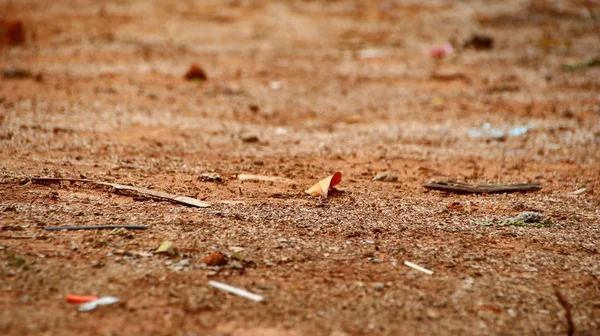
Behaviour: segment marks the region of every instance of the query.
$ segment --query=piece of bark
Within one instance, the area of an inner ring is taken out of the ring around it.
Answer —
[[[471,184],[453,181],[440,181],[424,184],[423,186],[428,189],[463,194],[488,194],[501,193],[524,192],[538,191],[543,188],[541,185],[536,183],[526,184]]]

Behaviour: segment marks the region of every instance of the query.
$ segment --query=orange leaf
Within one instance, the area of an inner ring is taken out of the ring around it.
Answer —
[[[342,177],[340,172],[335,172],[334,174],[323,179],[304,192],[312,196],[320,196],[324,198],[328,197],[329,190],[339,183],[341,182]]]

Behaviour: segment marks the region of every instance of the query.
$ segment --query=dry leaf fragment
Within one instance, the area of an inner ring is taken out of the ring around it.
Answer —
[[[177,249],[175,243],[170,241],[164,241],[157,249],[155,252],[157,254],[163,253],[169,255],[169,256],[173,256],[177,254]]]
[[[320,181],[304,192],[312,196],[320,196],[324,198],[328,197],[329,190],[339,183],[341,182],[342,177],[340,172],[335,172],[334,174]]]

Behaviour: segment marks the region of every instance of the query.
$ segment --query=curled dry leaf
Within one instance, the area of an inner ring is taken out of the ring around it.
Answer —
[[[328,197],[329,190],[339,183],[341,182],[342,177],[340,172],[335,172],[335,173],[320,181],[304,192],[312,196],[320,196],[324,198]]]

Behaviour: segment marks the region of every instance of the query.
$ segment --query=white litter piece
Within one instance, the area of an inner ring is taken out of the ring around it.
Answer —
[[[98,306],[103,305],[110,305],[116,303],[120,301],[119,298],[111,296],[105,296],[93,301],[87,302],[82,304],[78,307],[78,311],[82,312],[86,312],[91,311],[97,308]]]
[[[264,297],[247,291],[239,288],[233,287],[224,283],[219,282],[215,281],[209,281],[208,284],[214,287],[231,293],[240,296],[257,302],[261,302],[265,301]]]
[[[416,270],[420,271],[429,275],[432,275],[434,272],[408,261],[404,261],[404,265],[405,265]]]
[[[578,195],[584,193],[589,189],[587,188],[582,188],[577,190],[571,193],[574,195]]]

